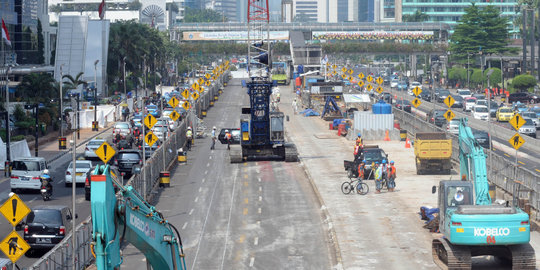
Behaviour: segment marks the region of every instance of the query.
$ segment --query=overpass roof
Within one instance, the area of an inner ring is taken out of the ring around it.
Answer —
[[[422,23],[424,22],[380,23],[350,22],[331,23],[301,22],[286,23],[276,22],[270,22],[269,27],[271,31],[374,31],[378,30],[391,31],[448,31],[451,29],[451,25],[444,23],[430,22]],[[247,23],[229,22],[224,23],[220,22],[218,23],[179,23],[174,26],[174,29],[180,31],[247,31]]]

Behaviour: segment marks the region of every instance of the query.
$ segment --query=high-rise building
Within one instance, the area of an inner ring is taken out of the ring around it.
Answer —
[[[358,12],[358,16],[357,21],[360,22],[373,22],[375,18],[374,16],[374,12],[375,0],[357,0],[358,9],[356,9]]]

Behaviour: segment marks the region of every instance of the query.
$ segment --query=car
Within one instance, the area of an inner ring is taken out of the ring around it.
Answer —
[[[464,104],[463,111],[467,112],[472,110],[472,108],[476,102],[477,99],[473,97],[469,97],[464,99]]]
[[[487,100],[485,99],[478,99],[475,101],[475,105],[474,106],[478,105],[485,106],[487,107],[488,103],[487,105]]]
[[[98,158],[97,153],[96,155],[95,150],[101,146],[106,140],[98,138],[94,139],[93,139],[88,142],[85,148],[84,157],[86,159],[91,159]]]
[[[395,105],[396,108],[411,113],[412,107],[412,105],[410,101],[406,100],[396,100]]]
[[[92,163],[91,161],[83,160],[78,160],[74,163],[76,164],[76,169],[75,184],[83,183],[85,182],[86,174],[89,172],[92,167]],[[73,162],[70,162],[66,170],[65,175],[65,185],[66,187],[70,186],[73,182]]]
[[[169,130],[170,132],[168,119],[164,118],[159,118],[154,126],[155,127],[160,126],[158,127],[163,127],[167,128],[168,132]]]
[[[13,265],[10,259],[2,258],[0,258],[0,268],[1,270],[5,270],[12,269],[13,267]]]
[[[473,93],[471,97],[473,97],[477,99],[486,99],[486,98],[485,94],[481,93],[475,93],[474,95]]]
[[[496,113],[499,107],[499,103],[498,105],[497,102],[493,101],[490,101],[489,105],[488,109],[489,108],[490,117],[496,118],[494,117],[496,117]]]
[[[436,125],[436,126],[441,127],[446,123],[446,118],[444,117],[444,113],[446,113],[446,110],[440,109],[432,109],[427,115],[427,120],[428,122]]]
[[[170,118],[169,115],[174,111],[171,107],[171,109],[166,109],[162,112],[162,116],[160,117],[165,118]]]
[[[398,84],[398,80],[396,79],[392,79],[390,83],[390,87],[393,88],[397,88]]]
[[[93,167],[86,173],[84,189],[85,189],[85,200],[89,201],[91,198],[91,176],[94,171],[95,171],[96,167],[95,165],[94,167]],[[118,181],[123,180],[116,178],[121,176],[121,174],[116,166],[109,166],[109,170],[111,175],[111,177],[115,177]],[[116,186],[113,181],[113,185],[115,189],[115,193],[117,190],[117,186]],[[124,184],[123,181],[122,184]]]
[[[443,89],[444,90],[440,90],[436,96],[436,101],[440,103],[441,103],[445,100],[443,99],[446,99],[450,94],[451,96],[450,91]]]
[[[509,121],[513,118],[514,114],[514,111],[509,107],[499,107],[496,114],[496,120],[500,122],[505,121]]]
[[[149,159],[152,155],[159,147],[161,144],[161,142],[160,141],[156,141],[152,146],[150,146],[145,142],[144,141],[145,148],[144,155],[146,159]],[[142,145],[141,145],[138,147],[141,152],[142,152]]]
[[[418,88],[422,89],[422,86],[420,82],[417,82],[415,81],[411,83],[409,89],[410,87],[410,90],[414,89],[416,87],[420,87]]]
[[[402,91],[407,90],[408,85],[406,81],[399,81],[397,87],[398,91]]]
[[[531,118],[522,118],[525,120],[525,124],[524,124],[519,128],[518,132],[521,134],[527,135],[532,137],[535,138],[536,138],[536,128]]]
[[[391,93],[386,92],[382,92],[379,96],[379,99],[381,99],[385,101],[386,103],[391,104],[393,103],[393,97]]]
[[[540,118],[540,107],[538,106],[534,106],[536,107],[530,108],[530,111],[534,112],[535,114],[536,112],[537,118]]]
[[[149,104],[151,105],[147,105],[145,108],[147,112],[156,118],[159,118],[161,114],[161,113],[157,105]]]
[[[511,104],[515,102],[530,103],[536,103],[540,102],[540,98],[538,95],[527,93],[529,92],[517,92],[515,93],[511,93],[508,97],[507,101]]]
[[[66,235],[72,230],[72,219],[78,216],[73,217],[70,207],[59,205],[41,205],[33,208],[23,223],[23,237],[27,244],[33,249],[51,249],[63,240]]]
[[[423,90],[422,91],[418,97],[421,99],[425,100],[426,101],[431,101],[432,97],[432,92],[427,89]]]
[[[143,124],[142,114],[141,116],[141,114],[137,114],[133,116],[132,119],[133,124],[133,128],[137,128],[135,127],[141,128]]]
[[[113,129],[113,140],[115,140],[116,135],[119,134],[124,138],[129,141],[133,140],[132,139],[132,132],[133,130],[130,123],[128,122],[118,122],[114,124]]]
[[[151,129],[154,134],[161,142],[165,142],[166,138],[167,140],[169,130],[168,129],[168,125],[166,126],[155,126]]]
[[[473,118],[486,121],[488,120],[489,114],[487,106],[481,105],[475,105],[472,110],[472,114]]]
[[[489,149],[491,145],[491,139],[489,133],[483,130],[471,129],[473,135],[479,145],[486,149]]]
[[[142,155],[141,151],[134,149],[130,150],[119,150],[114,159],[114,165],[118,167],[118,171],[121,173],[124,173],[127,177],[131,176],[132,167],[135,165],[142,165]]]
[[[40,190],[41,186],[41,182],[40,177],[45,169],[49,168],[46,161],[43,157],[28,157],[26,158],[17,158],[13,159],[12,164],[12,171],[10,179],[10,183],[11,191],[17,193],[19,190],[24,189]]]
[[[538,129],[540,128],[540,120],[534,112],[530,111],[526,111],[521,113],[520,112],[521,117],[526,118],[530,118],[533,122],[537,130]]]
[[[454,118],[448,122],[447,125],[447,131],[452,134],[457,135],[459,134],[459,132],[460,118]]]
[[[454,100],[454,102],[451,107],[452,108],[463,108],[464,99],[460,96],[458,95],[451,95]]]
[[[367,180],[369,178],[374,178],[374,173],[371,173],[371,168],[373,163],[377,162],[382,165],[382,161],[386,159],[388,162],[388,154],[385,153],[383,149],[379,148],[378,146],[374,147],[373,146],[365,145],[363,151],[363,159],[367,161],[366,162],[364,169],[364,174]]]
[[[468,97],[471,97],[472,95],[471,91],[468,89],[458,89],[457,91],[457,95],[461,96],[464,99]]]

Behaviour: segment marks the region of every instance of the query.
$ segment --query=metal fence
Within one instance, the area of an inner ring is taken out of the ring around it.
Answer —
[[[540,209],[540,201],[539,194],[540,188],[539,184],[540,176],[536,173],[525,168],[514,165],[502,156],[495,153],[491,150],[485,149],[488,156],[488,162],[486,162],[488,174],[488,180],[512,196],[517,185],[520,189],[519,194],[516,194],[518,198],[528,199],[531,207],[531,219],[540,220],[540,216],[538,212]],[[420,119],[415,115],[399,110],[394,110],[395,118],[399,120],[401,128],[405,130],[414,137],[417,132],[442,132],[446,131],[441,128]],[[458,136],[451,134],[447,134],[452,140],[452,160],[459,164],[459,149]],[[491,153],[491,162],[489,162],[489,156]]]
[[[216,81],[210,86],[206,90],[193,105],[184,118],[180,122],[178,127],[156,151],[152,155],[146,162],[140,174],[132,176],[125,185],[132,185],[137,192],[149,200],[154,192],[159,186],[159,175],[161,171],[166,171],[178,156],[178,150],[185,147],[186,139],[185,134],[188,126],[192,126],[195,137],[197,129],[203,123],[199,120],[204,116],[206,111],[219,99],[217,97],[223,89],[223,84],[229,80],[230,71],[227,71]],[[73,232],[68,233],[61,243],[57,245],[31,266],[27,269],[34,270],[61,270],[84,269],[93,262],[94,258],[90,250],[90,244],[92,240],[92,226],[91,217],[88,217],[85,221],[78,225],[75,231],[76,243],[75,266],[72,265],[71,261],[73,250],[71,246],[71,239]]]

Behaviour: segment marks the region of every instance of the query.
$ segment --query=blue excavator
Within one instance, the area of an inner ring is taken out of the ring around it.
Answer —
[[[149,204],[130,186],[123,186],[111,171],[110,165],[99,165],[91,174],[91,209],[93,230],[91,248],[96,258],[96,265],[98,270],[118,269],[123,261],[120,250],[122,241],[129,242],[144,254],[148,265],[155,269],[186,270],[186,265],[180,235],[177,229],[165,219],[162,214]]]
[[[438,201],[439,209],[439,229],[443,236],[432,241],[432,251],[434,262],[443,269],[471,269],[471,257],[487,255],[495,256],[512,261],[512,269],[536,269],[535,251],[530,244],[530,232],[529,215],[518,207],[507,202],[503,204],[493,204],[489,192],[486,164],[486,155],[483,149],[475,139],[466,118],[461,118],[459,129],[459,149],[461,181],[441,181],[439,185]],[[432,193],[436,192],[435,185]]]

